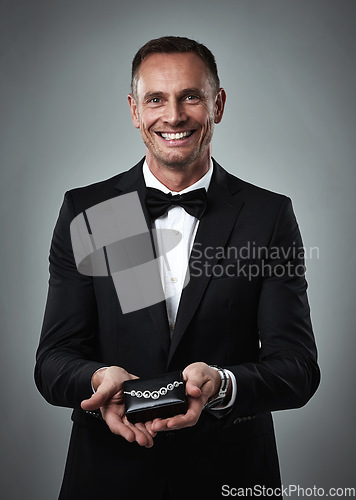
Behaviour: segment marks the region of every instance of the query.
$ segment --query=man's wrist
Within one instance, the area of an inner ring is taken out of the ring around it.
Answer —
[[[208,401],[205,406],[206,409],[211,409],[215,407],[219,407],[223,404],[225,406],[227,401],[231,398],[231,380],[229,374],[225,369],[218,367],[214,365],[210,365],[210,368],[214,370],[217,374],[218,378],[218,389],[214,394]]]
[[[109,367],[102,367],[97,370],[94,373],[91,378],[91,386],[94,394],[101,383],[103,379],[104,375],[104,370],[107,371],[105,370]]]
[[[237,382],[234,373],[227,369],[224,370],[228,373],[230,379],[230,383],[227,395],[223,403],[220,405],[211,409],[212,412],[217,414],[222,411],[231,409],[236,400],[237,394]]]

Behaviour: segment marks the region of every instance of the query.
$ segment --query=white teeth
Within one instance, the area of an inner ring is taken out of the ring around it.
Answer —
[[[180,133],[161,133],[161,136],[166,140],[176,140],[181,139],[190,135],[190,132],[184,132]]]

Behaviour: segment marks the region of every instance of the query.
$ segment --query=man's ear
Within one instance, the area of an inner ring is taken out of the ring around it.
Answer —
[[[221,121],[223,116],[226,99],[226,94],[224,89],[220,88],[217,94],[215,104],[215,112],[214,123],[217,124]]]
[[[133,125],[138,129],[140,128],[140,124],[136,102],[132,94],[129,94],[128,97],[128,101],[130,108]]]

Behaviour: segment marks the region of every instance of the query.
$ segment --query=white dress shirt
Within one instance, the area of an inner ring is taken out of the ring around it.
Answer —
[[[180,298],[184,287],[186,274],[190,255],[200,220],[189,214],[180,206],[174,206],[168,210],[166,214],[156,219],[152,224],[152,228],[157,230],[157,255],[160,255],[159,261],[159,266],[162,284],[166,299],[167,314],[170,328],[171,336],[173,335]],[[143,167],[143,173],[146,187],[156,188],[167,194],[167,193],[178,194],[178,192],[171,191],[156,178],[149,169],[147,162],[145,161]],[[183,237],[177,246],[168,252],[165,251],[165,243],[160,230],[167,229],[178,231]],[[179,194],[183,194],[196,189],[204,188],[208,191],[213,172],[213,162],[206,174],[194,184],[180,191]],[[236,398],[237,386],[235,377],[233,373],[227,370],[232,382],[232,395],[228,405],[214,409],[215,410],[226,409],[233,405]]]
[[[153,228],[157,230],[157,254],[161,256],[159,259],[159,265],[162,284],[166,300],[167,313],[171,334],[173,334],[179,303],[185,280],[190,255],[192,247],[199,224],[199,220],[189,214],[180,206],[174,206],[168,210],[166,214],[156,219],[153,223]],[[171,191],[156,178],[151,172],[145,160],[143,171],[146,187],[156,188],[165,193],[179,194],[178,192]],[[166,252],[164,239],[160,230],[169,229],[179,232],[182,236],[180,243],[170,251]],[[208,189],[212,177],[213,167],[211,166],[207,173],[199,180],[195,183],[179,192],[181,194],[187,193],[193,190],[203,188]]]

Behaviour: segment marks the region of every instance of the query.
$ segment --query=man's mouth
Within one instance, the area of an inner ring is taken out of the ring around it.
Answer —
[[[193,134],[194,130],[190,130],[192,131],[188,131],[177,133],[173,133],[157,132],[157,134],[167,141],[178,140],[184,139],[191,136]]]

